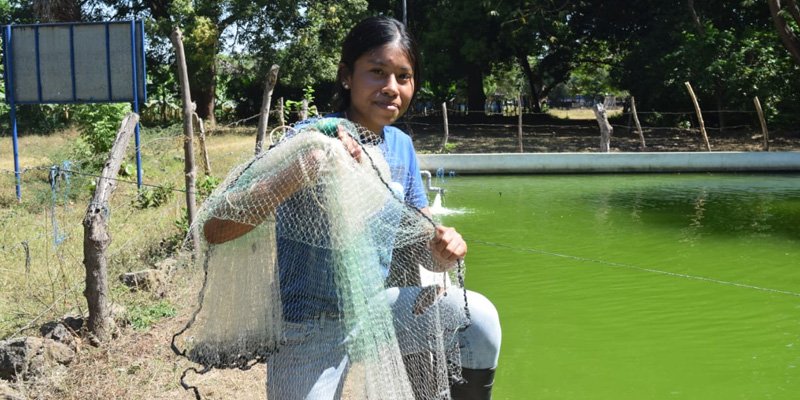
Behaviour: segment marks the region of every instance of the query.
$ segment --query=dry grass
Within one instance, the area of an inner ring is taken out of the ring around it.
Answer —
[[[21,166],[40,165],[48,164],[52,162],[52,157],[58,153],[53,150],[63,148],[78,137],[77,131],[73,130],[68,130],[57,135],[41,136],[36,135],[19,137],[19,161]],[[0,137],[0,170],[13,170],[12,140],[11,137]]]
[[[571,120],[595,120],[596,118],[592,109],[588,108],[563,109],[557,108],[552,108],[546,112],[557,118]],[[607,114],[609,118],[622,114],[622,109],[611,109]]]
[[[4,288],[0,300],[0,338],[29,333],[43,322],[71,313],[83,314],[85,301],[82,294],[84,274],[83,263],[83,219],[91,190],[90,183],[95,178],[71,174],[69,186],[62,179],[54,193],[48,182],[49,167],[69,157],[68,145],[76,138],[74,132],[49,136],[30,136],[20,138],[19,152],[23,170],[22,203],[15,201],[13,163],[5,157],[0,165],[0,241],[0,287]],[[133,204],[137,196],[136,184],[120,182],[110,204],[110,229],[113,239],[108,251],[112,280],[121,273],[150,267],[160,257],[160,241],[180,234],[174,222],[182,216],[184,204],[183,193],[175,192],[168,202],[156,208],[138,209]],[[165,134],[143,134],[144,181],[151,184],[172,186],[179,189],[183,187],[182,139],[172,131]],[[221,176],[233,165],[248,157],[254,142],[251,135],[229,134],[209,137],[208,145],[217,175]],[[115,290],[112,294],[121,304],[131,300],[126,290]],[[0,148],[10,148],[10,138],[0,138]],[[135,176],[121,178],[135,182]]]
[[[164,319],[147,331],[139,331],[129,327],[122,327],[116,339],[99,348],[81,346],[76,359],[70,367],[68,373],[55,380],[34,383],[25,389],[30,398],[46,400],[75,400],[91,398],[114,399],[194,399],[193,393],[182,388],[179,383],[180,377],[184,370],[194,365],[173,353],[169,346],[172,335],[185,325],[194,305],[194,299],[200,284],[199,273],[184,270],[174,276],[173,283],[167,292],[169,302],[178,305],[178,317]],[[207,374],[200,376],[189,373],[187,382],[198,387],[205,399],[265,399],[265,367],[260,365],[248,371],[214,370]]]
[[[129,399],[191,399],[194,395],[179,386],[179,376],[191,363],[174,355],[169,346],[171,336],[184,325],[195,302],[200,276],[199,270],[182,270],[174,276],[165,299],[146,293],[133,293],[119,284],[116,277],[123,272],[149,268],[162,257],[161,241],[180,235],[174,223],[183,213],[184,199],[182,193],[176,192],[167,203],[155,208],[137,209],[133,204],[137,191],[135,184],[121,182],[112,199],[110,225],[112,240],[108,253],[112,301],[129,309],[167,302],[177,309],[177,317],[163,319],[148,330],[140,331],[129,325],[120,328],[115,339],[99,348],[79,344],[76,359],[69,368],[22,387],[29,398],[46,399],[122,398]],[[82,248],[83,232],[82,221],[90,193],[89,184],[93,178],[72,175],[69,190],[63,180],[57,190],[55,204],[48,180],[49,167],[69,157],[69,144],[77,137],[73,131],[49,136],[22,136],[19,145],[20,162],[23,169],[23,202],[17,203],[14,191],[13,162],[10,156],[0,160],[0,230],[4,232],[0,242],[0,338],[38,334],[38,326],[70,314],[85,315],[85,300],[82,294],[84,275]],[[157,132],[143,132],[142,143],[145,183],[183,188],[183,150],[180,130],[175,128]],[[263,366],[247,371],[215,371],[203,376],[190,376],[188,380],[200,387],[205,398],[240,398],[264,399],[264,370]],[[220,177],[234,165],[250,156],[254,145],[253,129],[238,129],[211,136],[207,140],[213,168]],[[0,138],[0,149],[11,148],[11,138]],[[62,242],[55,244],[54,223]],[[130,149],[128,156],[132,162],[134,152]],[[135,182],[135,176],[122,178]]]

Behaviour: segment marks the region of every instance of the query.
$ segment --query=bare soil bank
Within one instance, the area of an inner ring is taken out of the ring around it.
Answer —
[[[468,117],[450,117],[449,128],[448,153],[489,153],[518,152],[518,130],[516,117],[490,117],[472,118]],[[551,120],[545,121],[523,121],[523,152],[599,152],[600,134],[597,122],[589,120]],[[707,151],[699,129],[658,128],[642,128],[647,151],[662,152]],[[712,151],[763,151],[763,137],[760,131],[752,128],[738,127],[721,130],[713,127],[707,129]],[[411,120],[397,124],[413,137],[417,151],[421,153],[438,152],[442,143],[444,128],[440,117],[412,118]],[[611,152],[642,152],[640,139],[636,131],[613,121],[614,131],[611,140]],[[769,131],[769,151],[800,151],[800,131],[793,130]]]

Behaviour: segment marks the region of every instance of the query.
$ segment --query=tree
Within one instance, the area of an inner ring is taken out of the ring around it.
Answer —
[[[148,20],[146,25],[151,41],[148,57],[154,64],[166,64],[173,59],[168,41],[169,34],[176,26],[180,26],[185,34],[186,55],[189,68],[190,83],[192,99],[196,102],[198,115],[213,125],[215,121],[215,109],[217,70],[217,55],[224,51],[230,51],[232,47],[243,46],[238,40],[245,38],[244,45],[251,39],[249,35],[238,36],[243,30],[251,34],[256,27],[261,28],[260,35],[271,34],[279,41],[285,38],[286,26],[291,23],[299,13],[297,2],[284,0],[273,1],[263,0],[226,0],[222,1],[208,0],[97,0],[116,13],[111,18],[143,17]]]
[[[797,83],[786,81],[785,74],[793,69],[789,59],[779,45],[770,18],[768,7],[750,0],[731,2],[714,2],[706,0],[684,1],[679,8],[673,4],[652,0],[632,2],[609,0],[601,2],[586,2],[575,15],[582,20],[577,26],[585,27],[591,36],[606,43],[610,52],[617,55],[619,62],[612,63],[611,77],[617,86],[627,90],[636,97],[641,110],[682,111],[687,110],[686,95],[682,82],[691,81],[700,98],[701,103],[716,104],[718,108],[727,110],[750,109],[752,96],[769,97],[770,108],[791,107],[798,100]],[[745,114],[725,114],[742,119],[750,118]],[[721,122],[714,115],[710,122]]]
[[[800,9],[795,0],[787,0],[782,3],[781,0],[768,0],[770,12],[776,29],[784,45],[794,59],[796,64],[800,65],[800,41],[792,28],[784,17],[787,13],[794,20],[795,26],[800,26]]]
[[[167,64],[173,59],[167,39],[174,26],[181,26],[185,36],[185,50],[188,64],[192,99],[197,103],[197,112],[200,117],[214,124],[220,54],[227,54],[231,60],[252,58],[258,61],[244,72],[250,74],[247,80],[262,88],[265,71],[274,63],[281,64],[280,83],[289,82],[300,87],[326,79],[332,80],[338,60],[332,54],[338,54],[338,46],[347,30],[366,9],[366,0],[351,0],[333,3],[305,0],[97,0],[116,10],[116,17],[144,16],[148,21],[147,25],[151,41],[148,64]],[[238,94],[228,94],[227,98],[239,98]],[[241,87],[235,82],[229,82],[231,87]]]
[[[467,0],[454,0],[450,1],[438,1],[426,9],[425,19],[420,25],[419,37],[425,62],[425,74],[439,100],[445,100],[452,84],[463,85],[466,89],[468,108],[474,110],[483,110],[485,102],[485,94],[483,88],[483,77],[491,69],[491,62],[497,59],[497,46],[501,20],[488,6],[488,2]]]
[[[351,27],[366,15],[368,3],[364,0],[351,0],[332,3],[311,1],[304,5],[302,14],[293,26],[291,39],[283,43],[279,43],[266,36],[259,37],[251,47],[253,54],[269,55],[269,57],[261,57],[260,70],[265,73],[273,62],[281,65],[281,80],[284,84],[301,90],[308,86],[318,85],[323,82],[335,82],[342,43]],[[264,58],[275,60],[270,62]],[[259,86],[263,87],[263,81]]]
[[[579,37],[584,30],[576,28],[575,22],[580,20],[575,18],[577,1],[522,1],[515,4],[499,3],[496,12],[503,19],[499,43],[504,52],[504,57],[515,60],[526,80],[534,112],[541,112],[541,101],[546,98],[550,91],[559,84],[566,82],[577,63],[577,59],[588,39]]]
[[[575,14],[582,3],[578,1],[539,1],[530,0],[513,2],[463,1],[440,1],[435,5],[441,9],[430,9],[427,22],[422,32],[426,65],[434,87],[443,92],[450,87],[454,77],[459,77],[466,85],[470,109],[483,108],[484,101],[483,78],[496,65],[517,64],[525,79],[534,110],[540,112],[540,103],[555,86],[566,81],[589,42],[584,29],[576,27]]]
[[[82,2],[75,0],[34,0],[32,3],[35,15],[43,22],[77,22],[82,20],[82,14],[81,12]]]

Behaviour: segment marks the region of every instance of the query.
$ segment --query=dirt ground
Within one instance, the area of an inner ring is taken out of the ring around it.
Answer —
[[[526,121],[523,125],[523,152],[599,152],[600,135],[597,123],[591,120],[571,120],[558,123],[549,122],[539,123]],[[518,152],[518,128],[515,118],[505,118],[494,121],[470,121],[466,119],[451,118],[449,125],[448,153],[489,153]],[[643,128],[646,149],[641,149],[641,140],[636,132],[623,125],[612,123],[614,130],[610,144],[611,152],[635,152],[644,151],[661,152],[706,151],[704,141],[698,129]],[[707,129],[711,151],[763,151],[764,144],[761,130],[740,127],[722,130],[711,127]],[[444,132],[442,121],[433,118],[413,120],[399,125],[413,138],[417,151],[421,153],[439,152]],[[800,151],[800,130],[769,132],[769,151]]]

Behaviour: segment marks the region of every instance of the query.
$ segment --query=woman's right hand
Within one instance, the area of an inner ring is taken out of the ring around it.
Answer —
[[[436,229],[430,245],[434,259],[439,266],[438,270],[433,272],[442,272],[451,269],[457,265],[457,261],[464,258],[467,253],[467,245],[460,234],[454,228],[438,225]]]
[[[343,143],[347,151],[356,161],[360,162],[361,160],[362,150],[360,145],[346,130],[342,125],[337,125],[337,136],[339,140]]]

